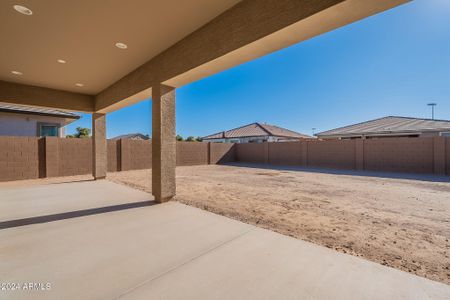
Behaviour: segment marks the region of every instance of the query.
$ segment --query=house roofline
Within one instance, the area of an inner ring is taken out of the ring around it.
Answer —
[[[412,117],[398,116],[394,116],[390,115],[392,116],[386,116],[365,121],[349,125],[339,127],[314,134],[314,135],[318,137],[323,136],[340,136],[347,135],[358,136],[364,134],[374,134],[374,132],[361,133],[353,134],[350,133],[346,134],[327,134],[327,132],[329,132],[339,130],[368,123],[384,119],[391,118],[400,118],[405,119],[420,120],[427,121],[446,122],[450,123],[450,120],[436,119],[422,118]],[[440,129],[428,129],[429,132],[430,131],[437,131]],[[420,131],[426,131],[427,129],[424,129]],[[401,132],[409,132],[407,131],[398,131]]]
[[[72,119],[76,120],[81,118],[80,117],[79,115],[63,115],[51,113],[40,112],[30,111],[26,111],[17,109],[1,108],[0,107],[0,112],[11,113],[20,114],[35,115],[46,116],[57,117],[67,119]]]

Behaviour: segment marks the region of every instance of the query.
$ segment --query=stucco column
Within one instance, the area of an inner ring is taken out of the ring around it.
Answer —
[[[99,113],[92,113],[92,133],[93,131],[92,140],[92,149],[93,153],[92,157],[93,165],[92,169],[93,175],[95,179],[103,179],[106,177],[107,167],[107,152],[106,129],[106,115]]]
[[[176,189],[175,175],[176,159],[175,119],[175,90],[174,88],[158,84],[152,87],[152,193],[158,203],[169,201],[175,195]]]

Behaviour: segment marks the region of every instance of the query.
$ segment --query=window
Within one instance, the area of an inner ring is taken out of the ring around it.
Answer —
[[[450,137],[450,132],[443,132],[442,131],[441,136],[446,137]]]
[[[58,126],[56,125],[40,125],[40,129],[39,136],[45,137],[46,136],[53,136],[57,137],[58,135]]]

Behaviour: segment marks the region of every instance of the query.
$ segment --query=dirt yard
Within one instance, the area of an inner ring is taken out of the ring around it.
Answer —
[[[421,180],[392,178],[337,172],[323,173],[290,169],[289,170],[228,166],[177,167],[177,201],[203,209],[331,248],[435,280],[450,284],[450,183]],[[141,170],[107,174],[110,180],[151,192],[151,170]]]

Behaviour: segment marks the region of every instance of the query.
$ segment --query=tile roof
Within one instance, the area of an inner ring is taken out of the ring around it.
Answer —
[[[123,139],[137,139],[146,140],[150,140],[150,137],[146,135],[139,133],[132,133],[130,134],[126,134],[117,136],[113,138],[112,139],[112,140]]]
[[[396,116],[388,116],[381,118],[367,121],[322,132],[315,134],[319,137],[338,136],[354,136],[374,134],[406,133],[410,133],[428,131],[450,131],[450,121],[446,120],[438,120],[415,118]]]
[[[18,105],[14,105],[0,102],[0,112],[6,112],[24,114],[28,114],[41,115],[57,117],[76,119],[80,119],[80,116],[74,113],[53,109],[34,107],[30,106]]]
[[[292,138],[311,138],[310,136],[306,135],[290,130],[280,127],[272,125],[257,123],[250,124],[233,129],[202,137],[202,139],[210,139],[233,138],[249,137],[260,136],[274,136]]]

